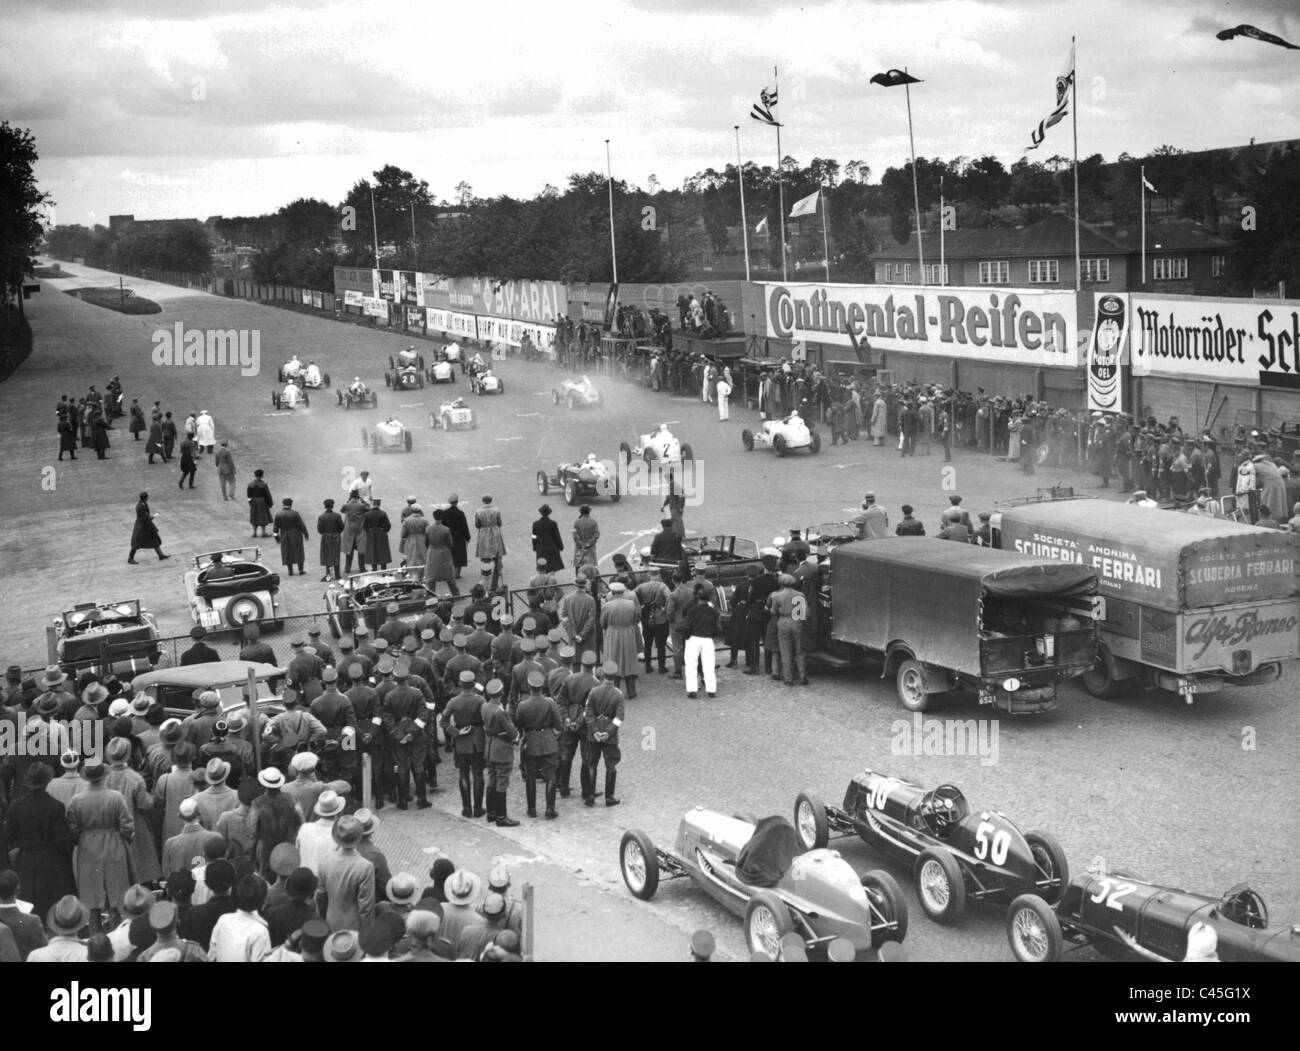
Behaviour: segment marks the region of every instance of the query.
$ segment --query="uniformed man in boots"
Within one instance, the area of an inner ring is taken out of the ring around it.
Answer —
[[[316,650],[316,656],[325,664],[331,666],[337,666],[336,657],[329,644],[322,640],[322,631],[319,625],[314,624],[307,630],[308,646]]]
[[[493,639],[490,649],[491,676],[509,683],[514,661],[513,653],[520,640],[513,630],[514,618],[509,613],[501,615],[499,622],[501,630]]]
[[[427,797],[427,787],[424,768],[427,739],[425,731],[427,724],[426,716],[432,717],[420,692],[409,684],[410,666],[403,660],[395,665],[392,672],[396,685],[384,696],[382,715],[384,728],[391,745],[396,765],[398,810],[408,809],[409,779],[414,777],[418,808],[423,809],[432,806]]]
[[[358,755],[356,745],[357,718],[350,701],[339,689],[339,676],[336,667],[327,666],[321,676],[325,691],[311,703],[310,710],[326,728],[326,738],[322,758],[322,776],[324,780],[345,779],[353,786],[354,793],[359,791],[357,772]]]
[[[473,615],[473,630],[466,639],[466,652],[482,662],[490,659],[492,644],[495,637],[487,628],[488,620],[487,614],[482,611],[476,611]]]
[[[567,676],[554,695],[561,709],[562,723],[558,777],[558,790],[561,797],[569,798],[571,770],[576,755],[578,759],[582,799],[587,799],[594,793],[589,787],[589,775],[586,758],[584,711],[588,693],[599,682],[594,673],[598,654],[589,650],[581,655],[581,669]]]
[[[546,669],[535,658],[535,642],[531,639],[521,639],[519,659],[513,664],[506,697],[508,708],[513,711],[527,693],[527,676],[533,669],[546,674]]]
[[[546,674],[544,689],[546,695],[559,701],[561,685],[572,674],[578,671],[580,667],[578,652],[573,646],[565,644],[560,647],[560,658],[562,663],[556,668]]]
[[[500,680],[494,679],[487,684],[486,691],[487,696],[482,713],[486,743],[487,785],[488,800],[487,819],[500,827],[515,827],[520,823],[508,817],[507,798],[509,779],[514,766],[514,747],[519,739],[519,733],[502,704],[504,687]]]
[[[410,672],[407,683],[421,693],[426,710],[436,715],[440,714],[441,706],[438,701],[442,684],[430,684],[425,673],[432,674],[432,666],[417,656],[418,650],[416,639],[410,634],[402,641],[400,658],[406,661]],[[437,745],[437,738],[434,718],[425,716],[428,745],[425,751],[424,773],[429,792],[438,792],[437,767],[441,761]]]
[[[559,665],[559,661],[551,655],[551,651],[554,646],[558,650],[558,642],[563,640],[563,635],[556,629],[549,629],[556,633],[553,639],[550,633],[535,635],[534,640],[534,654],[533,659],[541,666],[544,676]]]
[[[390,653],[400,647],[404,638],[413,632],[412,627],[404,622],[400,616],[400,607],[395,603],[389,603],[386,608],[387,619],[379,627],[376,633],[377,637],[385,639],[388,643]]]
[[[446,663],[443,679],[443,688],[449,692],[455,688],[460,679],[461,672],[468,670],[473,671],[477,679],[481,673],[482,662],[467,652],[465,647],[468,639],[468,634],[455,634],[453,642],[457,654]]]
[[[615,795],[617,768],[621,755],[619,747],[619,729],[625,717],[623,693],[612,683],[620,673],[619,664],[608,660],[602,667],[602,680],[589,691],[584,711],[584,723],[586,731],[586,768],[588,772],[588,782],[584,789],[590,794],[584,797],[585,806],[594,806],[598,771],[601,758],[605,760],[605,805],[609,807],[618,805],[620,801]]]
[[[483,817],[485,746],[482,715],[483,697],[475,688],[476,679],[473,671],[463,671],[457,690],[447,703],[442,715],[442,726],[456,765],[464,817]]]
[[[529,695],[519,705],[516,715],[516,724],[523,737],[521,753],[521,768],[526,791],[528,817],[536,818],[537,780],[544,782],[546,806],[545,817],[552,820],[558,816],[555,808],[559,751],[558,738],[563,729],[561,713],[554,699],[543,693],[545,681],[540,671],[532,671],[528,678]]]
[[[373,797],[372,809],[382,809],[386,796],[391,796],[383,759],[382,718],[380,714],[377,692],[367,681],[366,672],[361,662],[354,660],[346,669],[351,685],[345,695],[352,707],[357,727],[356,749],[359,763],[366,754],[371,756],[371,782]]]
[[[429,629],[433,630],[435,639],[442,630],[445,625],[443,620],[438,611],[441,602],[436,598],[428,598],[425,604],[425,611],[418,619],[415,624],[415,631],[422,637],[425,630]]]

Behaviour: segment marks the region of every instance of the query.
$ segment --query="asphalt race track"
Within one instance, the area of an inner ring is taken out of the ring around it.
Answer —
[[[703,463],[703,504],[685,511],[691,531],[739,533],[765,544],[788,528],[846,519],[869,488],[897,522],[900,503],[911,502],[932,533],[946,501],[940,452],[907,460],[863,442],[778,459],[772,452],[742,450],[740,430],[757,424],[757,413],[734,403],[728,423],[696,397],[673,398],[612,381],[601,382],[605,407],[570,412],[551,403],[558,370],[513,359],[499,364],[505,396],[473,398],[466,381],[395,395],[382,385],[388,357],[411,342],[403,336],[133,279],[128,284],[163,307],[160,315],[124,316],[62,295],[58,288],[116,284],[116,276],[72,266],[77,279],[46,281],[28,304],[37,346],[30,360],[0,390],[6,503],[0,612],[6,663],[45,664],[45,624],[75,601],[141,598],[157,613],[165,636],[189,630],[182,576],[193,553],[250,543],[246,503],[223,503],[210,457],[203,457],[194,492],[177,492],[178,465],[149,465],[119,418],[106,463],[81,450],[75,463],[56,463],[55,402],[120,374],[127,402],[161,400],[180,423],[188,411],[208,409],[235,453],[239,493],[261,466],[276,500],[290,495],[312,530],[323,498],[343,500],[346,471],[368,467],[394,522],[407,494],[429,507],[456,491],[471,518],[482,493],[492,493],[505,518],[507,581],[523,587],[532,567],[528,530],[540,503],[534,475],[591,452],[606,458],[657,422],[667,422]],[[949,780],[964,789],[973,809],[999,809],[1023,827],[1055,833],[1077,872],[1100,856],[1107,866],[1214,896],[1245,880],[1263,895],[1275,925],[1300,922],[1300,810],[1294,805],[1297,669],[1288,669],[1279,683],[1202,697],[1190,708],[1175,696],[1151,692],[1103,703],[1068,685],[1056,713],[998,722],[997,763],[974,756],[891,755],[900,709],[891,683],[862,672],[812,669],[813,686],[799,689],[721,668],[718,699],[688,701],[679,682],[643,675],[624,726],[619,808],[587,810],[571,797],[555,822],[527,820],[502,836],[626,900],[616,862],[619,837],[630,826],[671,847],[680,814],[697,803],[723,812],[790,813],[796,793],[807,788],[838,805],[851,774],[867,766],[930,786]],[[885,867],[904,884],[912,917],[906,952],[912,960],[1011,960],[999,906],[972,904],[962,926],[944,929],[925,919],[905,869],[885,863],[855,839],[833,843],[856,868]],[[242,378],[237,369],[155,367],[151,334],[180,322],[188,328],[250,329],[260,332],[260,374]],[[293,353],[317,361],[339,387],[359,375],[380,393],[379,409],[344,411],[326,391],[303,410],[275,412],[270,401],[278,366]],[[972,512],[1057,481],[1083,488],[1097,480],[1072,474],[1026,477],[983,453],[957,454],[955,484]],[[669,929],[711,928],[724,955],[745,956],[740,924],[684,881],[665,884],[645,910]],[[660,500],[641,496],[593,506],[604,556],[645,542],[657,526]],[[125,564],[137,492],[148,489],[170,563],[142,551],[137,567]],[[360,430],[393,412],[414,432],[414,452],[363,453]],[[455,393],[466,396],[478,415],[477,430],[447,433],[427,428],[430,410]],[[312,536],[306,577],[283,578],[290,614],[324,608]],[[567,542],[575,513],[554,493],[547,497]],[[384,811],[386,821],[415,835],[424,814]],[[964,719],[984,716],[973,700],[930,715]],[[444,790],[430,814],[457,814],[460,801]],[[511,787],[513,816],[524,815],[517,777]],[[270,539],[261,542],[268,564],[280,566]]]

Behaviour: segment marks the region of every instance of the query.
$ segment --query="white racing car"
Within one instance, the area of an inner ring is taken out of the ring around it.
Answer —
[[[585,374],[580,380],[564,379],[558,388],[553,389],[553,400],[556,405],[564,402],[570,410],[582,406],[598,405],[602,404],[602,398],[599,392]]]
[[[456,377],[454,368],[449,362],[442,360],[437,360],[426,370],[429,383],[456,383]]]
[[[301,379],[296,381],[291,379],[287,382],[282,390],[278,389],[272,391],[271,400],[274,408],[278,410],[285,409],[296,409],[300,404],[305,407],[310,406],[309,396],[306,389],[301,385]]]
[[[390,417],[383,422],[375,425],[374,428],[361,427],[362,447],[368,449],[372,454],[384,449],[404,449],[407,453],[412,450],[413,440],[410,431],[395,417]]]
[[[430,413],[429,424],[431,428],[441,427],[445,432],[454,429],[476,429],[476,424],[473,409],[469,407],[463,397],[443,403],[437,411]]]
[[[804,421],[796,411],[781,419],[764,421],[760,430],[756,432],[746,429],[742,431],[742,442],[746,450],[751,451],[756,447],[773,449],[781,457],[791,451],[806,448],[813,454],[819,452],[821,445],[820,435]]]
[[[626,462],[640,458],[648,464],[657,463],[664,466],[671,467],[694,460],[692,447],[687,443],[681,443],[669,430],[667,424],[660,424],[649,434],[640,436],[635,446],[623,441],[620,445],[620,454]]]
[[[491,394],[504,394],[504,383],[488,367],[486,371],[472,374],[470,380],[471,391],[478,395]]]
[[[459,364],[463,362],[463,357],[461,348],[458,342],[453,341],[445,347],[439,352],[442,361]]]
[[[277,381],[281,383],[295,382],[301,387],[308,389],[316,389],[329,388],[331,384],[330,375],[322,372],[315,362],[311,361],[304,367],[296,355],[280,367]]]

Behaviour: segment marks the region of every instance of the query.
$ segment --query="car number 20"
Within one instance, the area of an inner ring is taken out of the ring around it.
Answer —
[[[1004,864],[1008,856],[1011,840],[1010,833],[1005,829],[996,829],[991,822],[981,822],[976,829],[974,853],[979,860],[989,859],[996,865]]]

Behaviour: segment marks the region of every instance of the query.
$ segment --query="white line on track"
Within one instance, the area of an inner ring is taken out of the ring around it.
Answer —
[[[493,440],[499,442],[510,442],[524,440],[523,436],[513,436],[511,437],[499,437]]]
[[[613,550],[600,557],[598,561],[598,565],[606,562],[606,560],[612,560],[613,555],[619,553],[636,551],[637,541],[644,536],[653,534],[657,530],[645,530],[636,534],[634,539],[618,546]],[[624,533],[619,535],[628,535]]]
[[[484,471],[496,469],[500,469],[502,465],[477,465],[475,466],[469,466],[462,469],[470,471]]]
[[[532,413],[515,413],[516,417],[521,418],[539,418],[543,415],[537,411]]]
[[[399,403],[399,407],[421,407],[426,403],[422,402],[417,403]]]

